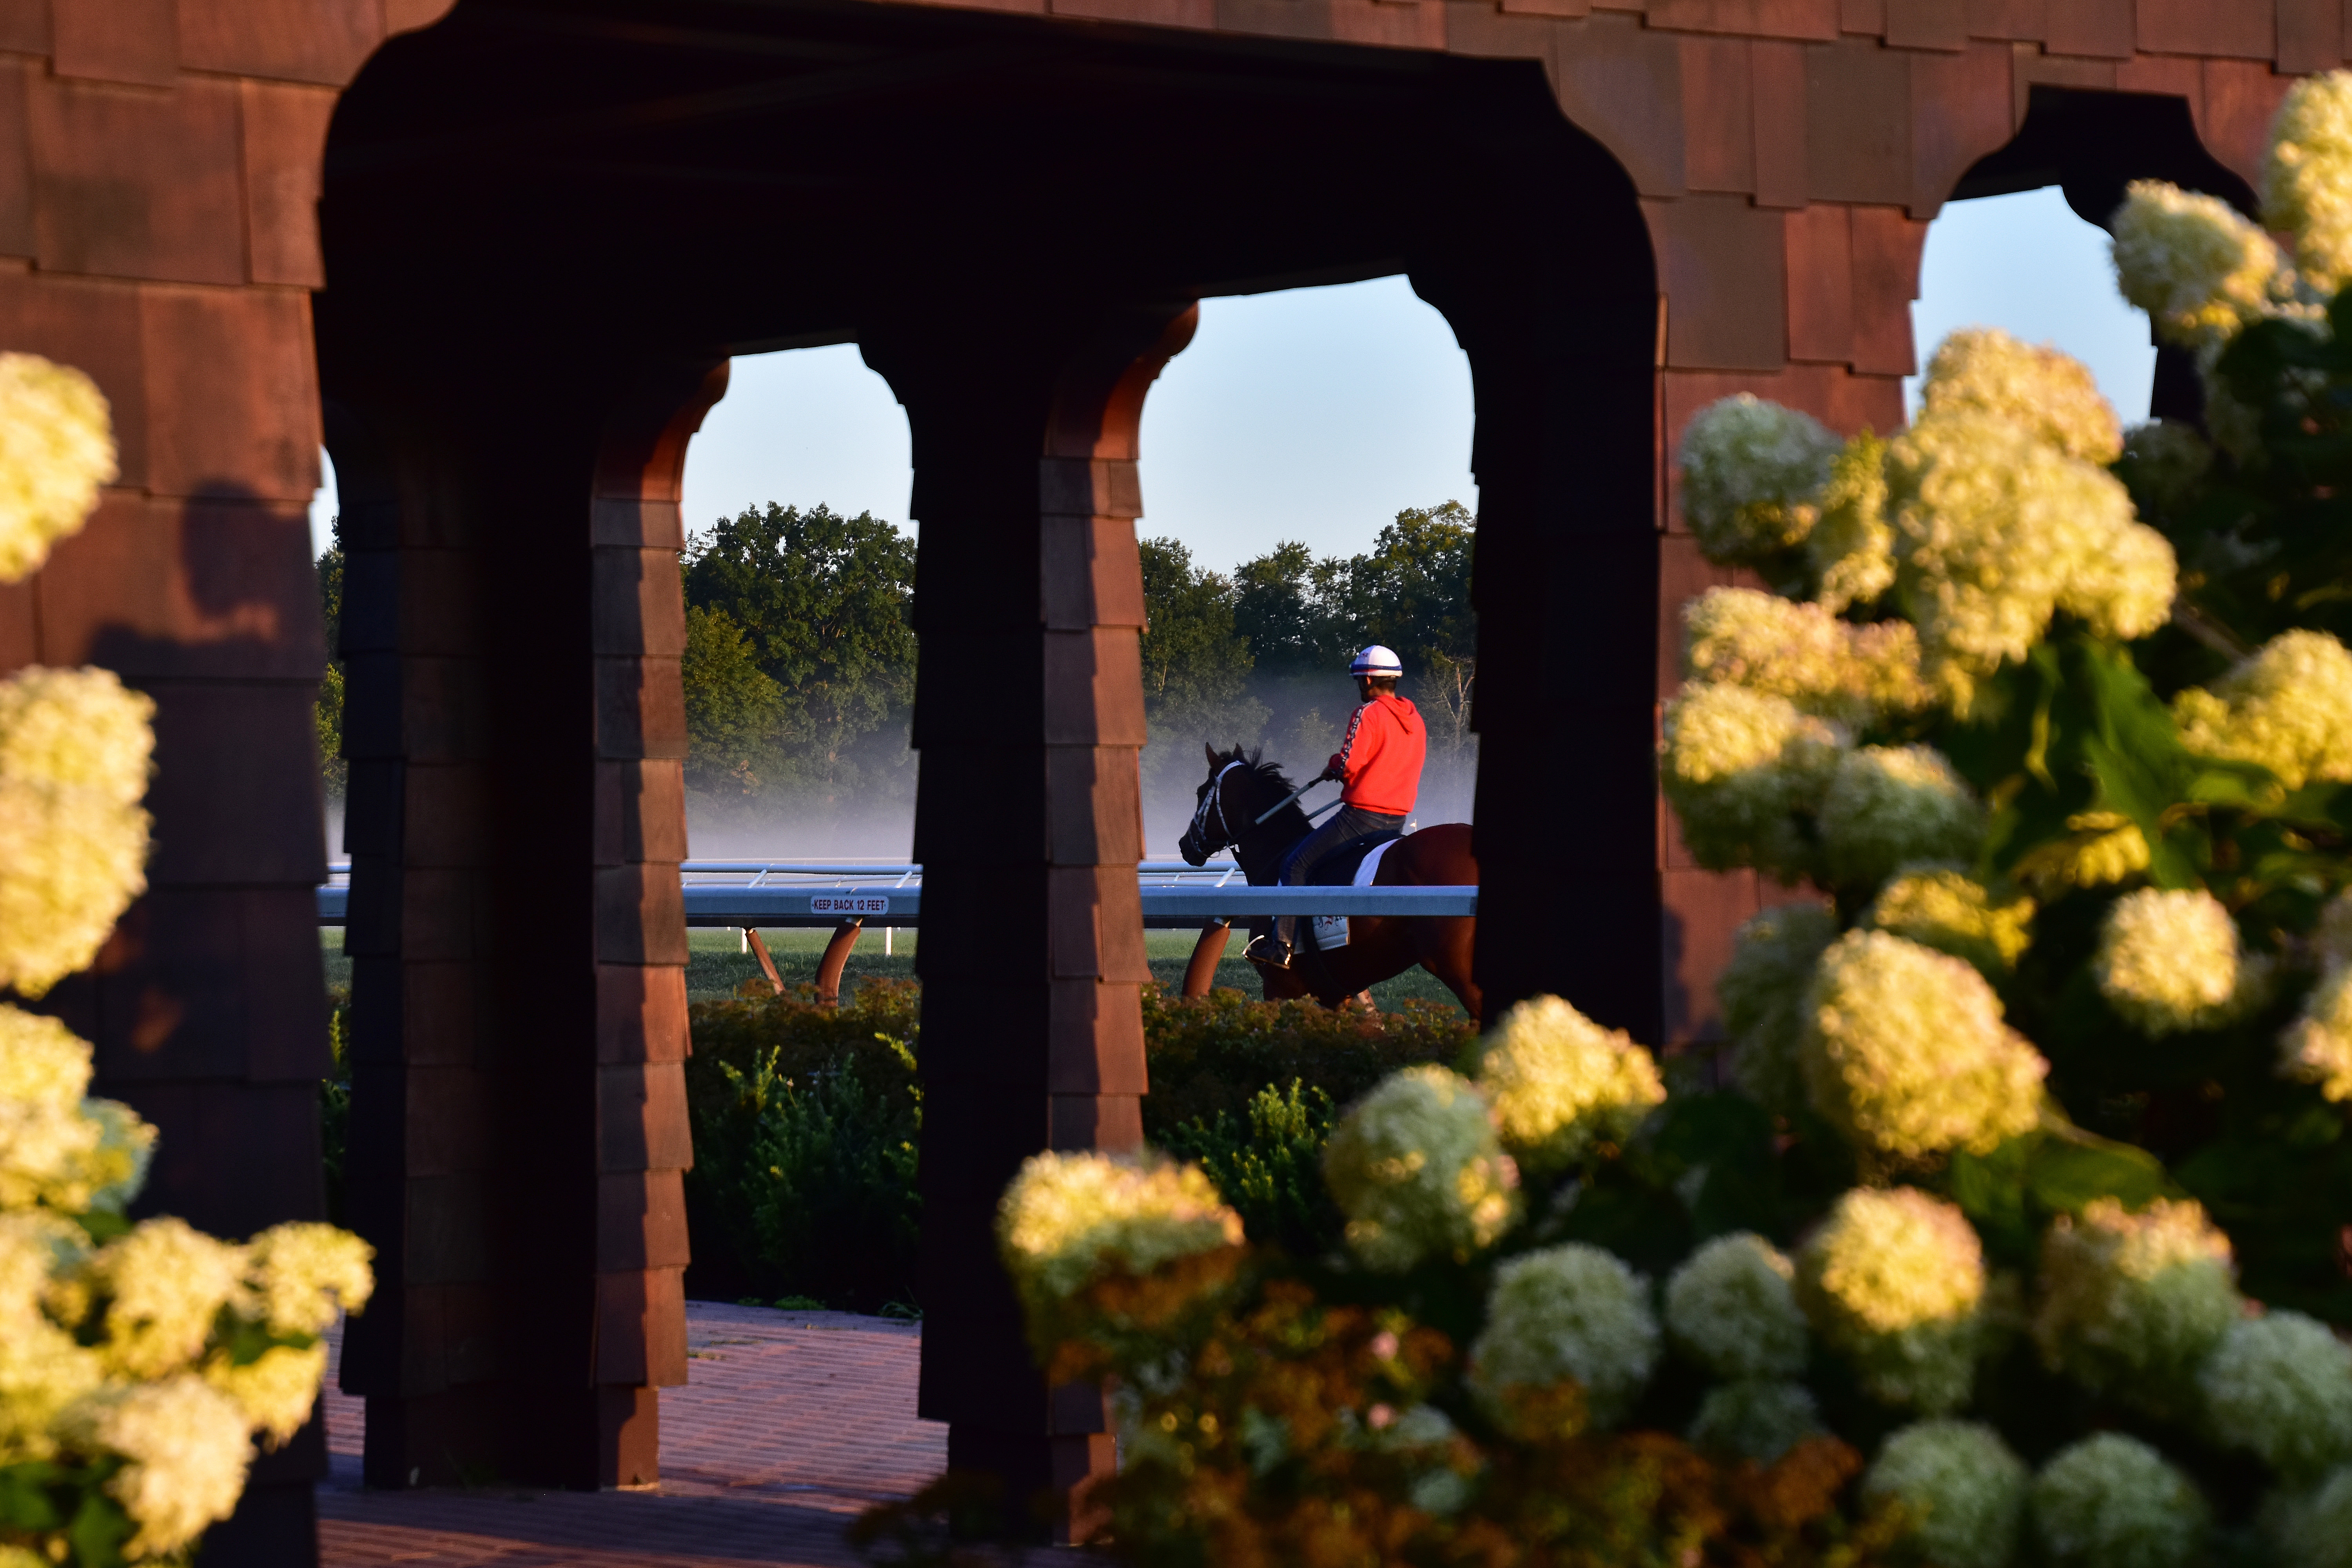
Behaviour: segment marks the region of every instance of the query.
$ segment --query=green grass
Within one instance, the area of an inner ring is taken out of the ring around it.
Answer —
[[[741,950],[740,935],[730,929],[689,931],[688,991],[691,1001],[728,996],[760,972],[755,955]],[[891,938],[892,956],[884,957],[882,932],[871,931],[861,939],[844,971],[845,987],[866,976],[912,978],[919,932],[902,928]],[[772,930],[761,934],[782,977],[790,984],[814,981],[829,932],[815,929]],[[1417,966],[1370,989],[1375,1001],[1385,1011],[1399,1010],[1408,999],[1421,1000],[1458,1013],[1461,1009],[1449,990],[1430,973]],[[1180,990],[1196,937],[1189,931],[1154,931],[1146,933],[1147,956],[1155,977],[1171,991]],[[1245,940],[1238,931],[1229,942],[1214,984],[1256,998],[1262,993],[1255,969],[1238,956]],[[342,927],[321,927],[320,940],[328,985],[349,987],[352,964],[344,953]]]
[[[344,928],[338,926],[320,927],[320,943],[326,983],[331,991],[339,988],[347,993],[352,983],[352,964],[344,949]]]

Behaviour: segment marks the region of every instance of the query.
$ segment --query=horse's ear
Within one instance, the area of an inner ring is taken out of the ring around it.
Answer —
[[[1210,767],[1214,768],[1222,760],[1220,755],[1212,745],[1204,742],[1203,748],[1207,763]]]

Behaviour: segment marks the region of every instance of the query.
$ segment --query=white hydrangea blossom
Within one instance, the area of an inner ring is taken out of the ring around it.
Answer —
[[[2120,423],[2088,367],[2051,345],[2031,346],[1997,328],[1968,328],[1948,333],[1931,357],[1921,386],[1922,418],[1965,413],[1985,415],[2011,422],[2068,458],[2100,466],[2113,462],[2123,449]]]
[[[1823,1433],[1816,1400],[1802,1384],[1789,1381],[1759,1380],[1728,1383],[1711,1389],[1703,1399],[1686,1435],[1691,1444],[1701,1450],[1770,1466],[1798,1443]]]
[[[2224,905],[2202,889],[2141,889],[2115,901],[2105,918],[2093,968],[2100,992],[2119,1015],[2151,1036],[2212,1027],[2229,1022],[2259,1004],[2268,994],[2269,965],[2242,953],[2238,927]]]
[[[2047,1064],[2024,1039],[2004,1025],[2001,1005],[1979,972],[1964,962],[1882,931],[1849,931],[1822,953],[1808,994],[1808,1022],[1800,1058],[1814,1108],[1855,1142],[1885,1153],[1913,1159],[1958,1147],[1983,1152],[2037,1124]]]
[[[2203,1557],[2210,1511],[2192,1480],[2146,1443],[2116,1433],[2102,1433],[2079,1440],[2052,1458],[2034,1479],[2029,1492],[2029,1510],[2035,1537],[2050,1568],[2180,1568]]]
[[[2046,1364],[2094,1390],[2114,1389],[2127,1399],[2154,1407],[2171,1407],[2191,1370],[2242,1315],[2242,1303],[2234,1284],[2230,1241],[2192,1201],[2155,1200],[2136,1214],[2108,1196],[2092,1201],[2077,1218],[2061,1215],[2044,1235],[2032,1332]]]
[[[1743,1231],[1716,1238],[1700,1247],[1670,1277],[1664,1296],[1665,1325],[1675,1346],[1716,1377],[1736,1382],[1790,1378],[1803,1371],[1807,1350],[1806,1323],[1793,1291],[1794,1264],[1762,1237]]]
[[[2174,713],[2184,744],[2194,753],[2267,766],[2290,789],[2300,789],[2307,781],[2352,782],[2352,653],[2328,633],[2297,628],[2278,635],[2207,689],[2189,688],[2175,697]]]
[[[1841,887],[1877,886],[1907,862],[1972,858],[1985,833],[1985,816],[1974,793],[1943,755],[1931,747],[1918,744],[1898,747],[1867,746],[1842,756],[1823,798],[1819,816],[1829,875]]]
[[[326,1370],[327,1348],[323,1341],[303,1348],[273,1345],[252,1361],[239,1365],[220,1353],[207,1359],[200,1371],[205,1384],[229,1399],[238,1411],[247,1428],[261,1432],[265,1447],[272,1450],[280,1447],[311,1417]]]
[[[1717,561],[1749,559],[1801,543],[1819,515],[1818,500],[1842,442],[1811,416],[1741,393],[1703,408],[1684,430],[1681,453],[1681,509],[1704,553]]]
[[[2015,1554],[2026,1501],[2029,1470],[1993,1428],[1978,1423],[1941,1419],[1912,1423],[1889,1436],[1864,1478],[1860,1493],[1866,1504],[1899,1506],[1906,1539],[1938,1568],[2005,1568]]]
[[[1566,1171],[1603,1143],[1622,1143],[1667,1096],[1653,1058],[1623,1030],[1604,1030],[1559,997],[1545,995],[1526,1000],[1511,1007],[1485,1037],[1476,1080],[1487,1100],[1503,1143],[1526,1173]]]
[[[0,1004],[0,1207],[12,1208],[38,1204],[68,1212],[117,1206],[142,1174],[154,1131],[124,1106],[82,1098],[90,1078],[90,1048],[57,1020]]]
[[[1887,467],[1899,601],[1918,628],[1927,678],[1960,713],[1969,710],[1977,680],[2027,653],[2061,606],[2084,616],[2104,635],[2129,638],[2144,636],[2164,621],[2174,595],[2176,568],[2169,543],[2135,520],[2128,494],[2110,472],[2064,454],[2020,424],[1983,413],[1961,411],[1922,418],[1889,445]]]
[[[152,746],[152,702],[103,669],[63,670],[34,667],[0,682],[0,984],[36,998],[64,975],[87,966],[130,900],[142,891],[150,819],[141,807]]]
[[[2031,898],[1997,900],[1987,888],[1953,867],[1931,863],[1905,867],[1885,883],[1861,922],[1969,963],[1990,979],[2007,973],[2030,944],[2030,926],[2036,906]]]
[[[1755,691],[1786,697],[1802,710],[1856,729],[1869,727],[1883,716],[1911,711],[1924,705],[1928,696],[1920,676],[1916,633],[1906,622],[1895,621],[1864,626],[1842,621],[1821,606],[1745,588],[1714,587],[1684,605],[1685,669],[1693,681],[1735,683]]]
[[[1486,1101],[1474,1086],[1444,1068],[1427,1065],[1393,1073],[1347,1112],[1324,1147],[1325,1183],[1347,1221],[1346,1240],[1360,1259],[1371,1268],[1400,1272],[1433,1257],[1464,1258],[1499,1239],[1519,1213],[1516,1163],[1502,1150]]]
[[[2074,562],[2055,601],[2058,608],[2082,619],[2094,633],[2114,640],[2131,641],[2149,635],[2167,623],[2178,591],[2178,560],[2172,542],[2155,529],[2137,524],[2115,530],[2099,549],[2088,551]]]
[[[1822,1340],[1852,1360],[1867,1392],[1883,1402],[1939,1415],[1965,1403],[1972,1388],[1986,1278],[1980,1242],[1961,1211],[1915,1188],[1855,1188],[1845,1193],[1798,1255],[1799,1300]]]
[[[37,1210],[0,1213],[0,1465],[53,1458],[57,1446],[50,1428],[59,1413],[99,1384],[104,1375],[96,1355],[43,1314],[54,1277],[71,1273],[88,1255],[89,1242],[79,1227],[55,1215]]]
[[[79,1344],[70,1331],[37,1316],[0,1335],[0,1465],[54,1459],[60,1454],[59,1427],[69,1412],[104,1384],[106,1373],[96,1352]]]
[[[256,1237],[248,1246],[252,1294],[262,1319],[276,1333],[317,1335],[331,1326],[340,1310],[360,1311],[371,1298],[374,1281],[370,1265],[374,1249],[358,1237],[326,1224],[294,1222],[276,1226]]]
[[[86,374],[26,353],[0,353],[0,584],[15,583],[40,566],[55,542],[79,530],[96,505],[100,489],[119,477],[108,403]]]
[[[1734,1071],[1742,1090],[1769,1108],[1786,1110],[1801,1103],[1805,1092],[1800,1055],[1807,1025],[1806,997],[1819,957],[1839,935],[1835,912],[1821,904],[1799,903],[1766,909],[1740,926],[1730,960],[1716,984],[1727,1032],[1735,1046]]]
[[[2352,963],[2333,963],[2305,1000],[2299,1016],[2281,1036],[2279,1070],[2284,1078],[2317,1085],[2330,1101],[2352,1100]]]
[[[1814,855],[1795,819],[1818,805],[1847,741],[1843,728],[1803,713],[1786,699],[1724,682],[1688,686],[1666,709],[1661,783],[1681,822],[1685,840],[1697,862],[1716,870],[1750,864],[1792,879],[1810,874]]]
[[[1832,466],[1832,476],[1821,500],[1822,516],[1805,542],[1805,557],[1819,585],[1814,599],[1832,615],[1878,600],[1895,584],[1894,533],[1887,518],[1888,489],[1885,467],[1885,443],[1866,430],[1850,440]]]
[[[131,1558],[167,1555],[192,1542],[205,1529],[235,1510],[253,1453],[246,1417],[233,1401],[193,1374],[184,1373],[95,1396],[78,1419],[91,1443],[131,1460],[106,1486],[140,1528],[125,1547]]]
[[[2210,349],[2267,314],[2284,262],[2269,237],[2220,198],[2187,192],[2164,182],[2137,181],[2127,185],[2125,202],[2115,216],[2111,251],[2119,288],[2127,301],[2147,311],[2165,340],[2189,348]]]
[[[1590,1245],[1571,1243],[1521,1255],[1498,1267],[1489,1296],[1484,1328],[1471,1348],[1469,1381],[1473,1394],[1499,1419],[1507,1421],[1514,1392],[1541,1392],[1572,1380],[1583,1389],[1590,1426],[1603,1430],[1620,1421],[1645,1386],[1659,1355],[1659,1333],[1643,1280],[1612,1255]]]
[[[1242,1243],[1242,1224],[1199,1168],[1150,1157],[1048,1152],[1028,1158],[1000,1202],[996,1236],[1009,1272],[1033,1311],[1066,1300],[1111,1270],[1142,1275],[1172,1261]],[[293,1286],[280,1310],[295,1309],[302,1291]]]
[[[215,1316],[224,1306],[244,1303],[247,1258],[243,1248],[200,1233],[174,1216],[148,1219],[98,1251],[89,1270],[106,1302],[100,1350],[111,1371],[131,1378],[162,1378],[197,1358],[211,1334]]]
[[[2305,1481],[2352,1458],[2352,1352],[2325,1324],[2298,1312],[2278,1310],[2233,1322],[2196,1373],[2210,1433],[2225,1446],[2246,1449],[2289,1480]]]
[[[2287,92],[2274,121],[2262,183],[2264,223],[2294,236],[2297,263],[2306,282],[2320,294],[2335,293],[2352,274],[2352,76],[2337,70],[2305,79]]]

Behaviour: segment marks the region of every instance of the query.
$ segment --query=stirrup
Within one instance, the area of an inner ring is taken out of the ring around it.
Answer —
[[[1244,960],[1272,968],[1288,970],[1292,962],[1292,950],[1289,944],[1274,936],[1268,935],[1253,939],[1244,950]]]

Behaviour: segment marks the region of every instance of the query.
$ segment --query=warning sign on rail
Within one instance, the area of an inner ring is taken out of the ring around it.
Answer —
[[[811,900],[811,913],[814,915],[845,916],[868,916],[887,914],[889,909],[889,899],[885,895],[859,894],[851,895],[832,894],[814,896]]]

